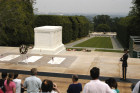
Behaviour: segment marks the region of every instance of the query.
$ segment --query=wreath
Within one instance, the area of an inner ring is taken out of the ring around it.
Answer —
[[[21,55],[22,54],[26,54],[28,51],[28,47],[25,45],[21,45],[19,49]]]

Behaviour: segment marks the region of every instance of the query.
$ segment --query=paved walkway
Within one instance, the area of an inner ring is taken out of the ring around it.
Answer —
[[[118,49],[123,50],[123,47],[122,46],[117,39],[116,36],[114,37],[110,37],[112,42],[113,48],[114,49]]]

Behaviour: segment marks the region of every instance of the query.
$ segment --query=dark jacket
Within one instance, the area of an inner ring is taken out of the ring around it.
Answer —
[[[127,53],[123,55],[122,60],[122,65],[123,67],[127,67],[127,63],[128,55]]]

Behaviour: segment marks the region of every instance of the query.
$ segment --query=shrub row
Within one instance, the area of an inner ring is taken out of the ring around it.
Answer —
[[[117,31],[117,37],[120,42],[123,46],[125,48],[129,48],[129,39],[131,35],[135,35],[131,33],[130,30],[131,28],[132,30],[132,25],[129,23],[133,23],[131,22],[133,18],[133,17],[128,16],[126,17],[120,18],[120,19],[117,25],[116,25],[118,30]],[[131,32],[136,32],[134,31],[133,31]],[[139,34],[137,33],[136,33],[134,34]]]
[[[129,33],[126,27],[120,25],[118,28],[120,29],[117,31],[117,38],[121,44],[124,48],[128,48],[129,46],[128,47],[129,41]]]

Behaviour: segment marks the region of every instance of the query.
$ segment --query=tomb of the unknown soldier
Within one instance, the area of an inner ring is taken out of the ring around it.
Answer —
[[[63,44],[62,43],[62,27],[60,26],[41,26],[43,27],[38,27],[34,28],[35,36],[34,35],[35,39],[34,37],[35,44],[33,49],[31,53],[36,54],[53,54],[53,55],[58,53],[60,52],[64,52],[65,50],[65,48]]]

